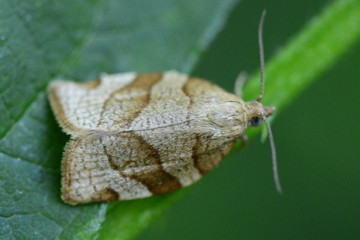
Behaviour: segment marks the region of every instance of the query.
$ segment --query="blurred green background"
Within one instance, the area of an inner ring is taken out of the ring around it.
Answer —
[[[261,144],[258,137],[251,140],[247,148],[226,158],[217,169],[209,174],[201,181],[190,188],[181,200],[174,204],[167,215],[140,236],[138,240],[165,239],[349,239],[360,239],[360,159],[359,155],[360,115],[359,99],[360,93],[360,44],[356,44],[341,60],[337,62],[300,96],[293,102],[287,110],[278,114],[272,126],[277,146],[280,176],[285,193],[281,197],[275,190],[272,178],[271,157],[268,142]],[[331,2],[322,0],[290,1],[283,0],[255,1],[241,1],[232,13],[224,31],[220,33],[208,51],[202,58],[193,74],[211,80],[229,91],[233,91],[234,79],[240,71],[245,70],[251,73],[258,69],[257,27],[262,9],[267,9],[267,17],[265,22],[264,37],[266,60],[270,59],[309,21]]]

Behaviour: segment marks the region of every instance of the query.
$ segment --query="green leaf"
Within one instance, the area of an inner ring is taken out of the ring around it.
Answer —
[[[97,77],[101,72],[142,71],[156,71],[174,68],[189,73],[202,52],[221,27],[235,1],[196,1],[164,1],[155,4],[137,1],[120,2],[116,1],[59,2],[41,1],[24,2],[16,1],[4,1],[0,3],[0,99],[0,212],[0,236],[4,239],[73,239],[92,238],[100,234],[100,239],[129,239],[163,212],[183,192],[143,200],[105,204],[95,204],[76,207],[71,207],[62,203],[59,197],[61,152],[67,138],[59,129],[49,109],[45,92],[47,82],[56,77],[88,79]],[[354,0],[339,0],[330,5],[324,13],[307,26],[267,67],[265,103],[274,104],[281,110],[345,52],[359,39],[360,3]],[[254,97],[258,92],[256,75],[245,88],[245,96]]]
[[[62,150],[68,137],[61,132],[50,110],[45,93],[48,82],[55,78],[74,78],[84,80],[98,77],[101,72],[109,73],[127,71],[159,71],[169,69],[190,72],[196,62],[211,41],[222,27],[227,17],[237,0],[181,1],[168,0],[150,1],[118,1],[112,0],[66,1],[6,1],[0,2],[0,124],[0,239],[85,239],[97,237],[102,226],[101,239],[129,239],[144,228],[169,205],[178,194],[144,200],[106,204],[92,204],[75,207],[64,204],[60,198],[60,165]],[[107,231],[112,228],[118,231]]]

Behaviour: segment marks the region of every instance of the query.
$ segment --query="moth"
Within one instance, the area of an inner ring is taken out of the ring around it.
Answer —
[[[138,74],[133,72],[101,76],[99,80],[82,83],[67,81],[52,81],[47,89],[51,106],[57,120],[63,130],[72,137],[65,147],[62,163],[62,198],[66,203],[74,205],[78,204],[103,201],[137,199],[170,192],[192,184],[219,164],[237,140],[244,137],[244,131],[251,126],[258,126],[264,119],[272,139],[271,129],[266,119],[273,114],[274,108],[261,105],[262,91],[257,101],[245,102],[238,96],[227,92],[210,82],[173,71],[160,73]]]

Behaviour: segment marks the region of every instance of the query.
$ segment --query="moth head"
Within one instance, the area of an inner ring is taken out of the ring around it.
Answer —
[[[247,127],[251,126],[253,127],[257,127],[261,125],[263,123],[264,119],[266,119],[272,115],[274,113],[275,109],[275,108],[270,106],[266,106],[262,105],[262,103],[258,101],[253,101],[246,103],[247,105],[248,111],[246,115],[247,119]]]

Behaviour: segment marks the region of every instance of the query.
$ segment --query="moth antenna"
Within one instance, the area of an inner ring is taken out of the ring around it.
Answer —
[[[263,29],[264,21],[266,14],[266,10],[264,9],[261,17],[258,29],[258,39],[259,49],[260,67],[260,91],[259,95],[257,99],[258,102],[262,102],[263,97],[264,93],[264,89],[265,71],[265,62],[264,58],[265,58],[264,54],[263,39]]]
[[[265,69],[265,62],[264,58],[265,58],[263,43],[263,30],[264,20],[266,15],[266,11],[264,8],[260,21],[258,31],[259,56],[260,60],[260,92],[257,101],[261,103],[263,98],[264,92]],[[272,156],[273,174],[274,182],[277,190],[281,195],[282,193],[282,189],[279,177],[277,163],[277,158],[275,144],[271,128],[269,123],[265,115],[263,115],[263,119],[265,123],[267,130],[269,138],[271,149]]]
[[[282,193],[282,189],[278,172],[277,161],[277,156],[276,151],[275,144],[271,128],[266,116],[263,116],[263,119],[265,123],[268,133],[271,149],[272,156],[273,174],[274,182],[277,190],[281,195]]]

